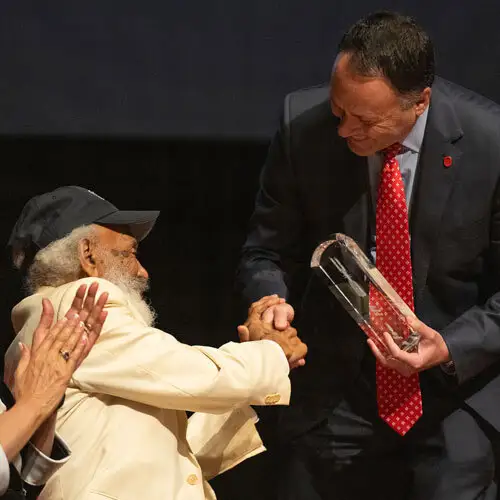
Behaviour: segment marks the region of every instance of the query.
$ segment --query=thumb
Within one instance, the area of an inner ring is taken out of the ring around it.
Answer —
[[[264,311],[261,318],[262,322],[271,324],[273,321],[275,308],[276,307],[272,306],[270,307]]]
[[[305,365],[306,364],[306,360],[302,358],[294,362],[292,362],[289,360],[290,369],[292,370]]]
[[[287,311],[282,308],[277,308],[275,309],[274,318],[274,325],[276,329],[281,330],[285,330],[289,325],[288,316]]]
[[[419,334],[423,338],[432,338],[436,332],[425,324],[416,318],[408,317],[407,319],[407,323],[410,328]]]

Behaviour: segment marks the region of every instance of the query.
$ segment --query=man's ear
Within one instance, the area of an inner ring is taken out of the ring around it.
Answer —
[[[415,110],[416,114],[417,117],[421,116],[428,107],[430,103],[431,95],[432,91],[430,87],[428,87],[424,89],[419,97],[418,101],[415,106]]]
[[[78,254],[81,266],[86,275],[90,277],[98,277],[97,264],[95,254],[95,245],[89,238],[85,238],[80,240],[78,244]]]

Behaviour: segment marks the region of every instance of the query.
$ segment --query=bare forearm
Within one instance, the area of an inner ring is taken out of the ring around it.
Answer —
[[[9,410],[0,415],[0,443],[7,457],[10,463],[26,444],[37,429],[42,424],[44,417],[39,408],[28,400],[27,402],[18,402]]]
[[[31,443],[40,451],[48,457],[50,457],[52,452],[55,434],[56,417],[56,413],[53,413],[48,419],[44,421],[42,425],[40,426],[31,439]]]

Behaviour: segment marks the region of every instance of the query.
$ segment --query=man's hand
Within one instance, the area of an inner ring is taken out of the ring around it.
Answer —
[[[306,344],[302,342],[298,336],[295,328],[290,327],[283,331],[277,330],[264,336],[263,339],[272,340],[279,344],[288,360],[291,369],[306,365],[305,364],[305,358],[308,349]]]
[[[291,369],[305,364],[305,356],[307,352],[307,346],[298,338],[296,330],[288,325],[285,329],[279,330],[274,328],[272,322],[268,322],[264,321],[263,314],[271,308],[277,306],[284,305],[284,299],[281,299],[276,295],[264,297],[251,305],[249,310],[248,317],[244,325],[238,326],[238,333],[241,342],[252,341],[266,339],[275,341],[281,346],[289,362]]]
[[[421,335],[421,339],[416,352],[409,353],[400,349],[388,333],[384,333],[384,338],[389,352],[383,355],[372,340],[368,340],[368,343],[378,361],[384,366],[395,370],[407,377],[430,368],[450,361],[450,355],[446,343],[440,334],[415,318],[408,318],[407,321],[409,326]]]
[[[263,322],[269,323],[273,325],[275,329],[280,330],[284,330],[289,327],[294,318],[294,310],[292,306],[284,301],[284,299],[280,299],[283,301],[278,304],[268,306],[264,312],[262,316]]]
[[[275,330],[272,325],[272,322],[265,322],[263,319],[263,313],[270,308],[285,303],[284,299],[279,298],[278,295],[266,296],[257,301],[252,304],[248,311],[248,316],[243,326],[247,328],[241,329],[238,326],[238,331],[241,342],[248,341],[260,340],[267,334],[274,332]]]

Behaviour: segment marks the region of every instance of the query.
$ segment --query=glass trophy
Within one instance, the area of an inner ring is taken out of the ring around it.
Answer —
[[[407,352],[416,351],[421,336],[408,326],[406,317],[415,317],[413,312],[400,297],[379,271],[362,251],[353,239],[341,233],[336,233],[332,239],[322,243],[315,249],[311,261],[311,267],[325,282],[329,289],[365,333],[384,353],[388,352],[383,334],[385,332],[389,333],[400,348]]]

